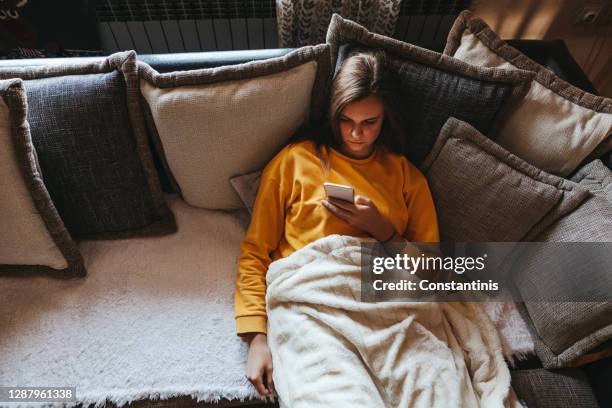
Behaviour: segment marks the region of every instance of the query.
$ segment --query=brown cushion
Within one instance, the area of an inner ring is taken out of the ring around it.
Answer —
[[[612,293],[612,256],[610,251],[612,239],[612,173],[601,161],[597,160],[580,169],[572,179],[591,193],[581,205],[534,236],[533,241],[568,243],[578,243],[561,251],[553,246],[536,247],[517,258],[517,269],[512,278],[522,298],[535,300],[524,303],[536,334],[536,351],[544,367],[559,367],[574,366],[581,357],[612,339],[612,302],[603,300]],[[544,271],[541,265],[543,259],[555,259],[559,266],[552,266]],[[569,299],[557,302],[534,301],[538,299]]]
[[[291,135],[303,124],[321,119],[326,99],[326,89],[330,78],[329,46],[322,44],[300,48],[280,57],[221,67],[159,74],[145,63],[139,63],[142,76],[140,87],[154,123],[149,123],[162,157],[185,201],[194,206],[211,209],[231,209],[243,207],[229,181],[231,177],[263,168],[286,143]]]
[[[612,99],[594,95],[584,91],[561,79],[551,71],[528,57],[502,40],[485,22],[467,10],[459,14],[449,34],[444,54],[477,66],[528,70],[536,72],[529,91],[513,112],[504,119],[494,140],[508,150],[536,166],[552,174],[567,176],[587,157],[602,156],[612,149]]]
[[[588,196],[588,192],[563,179],[540,170],[502,148],[469,124],[454,118],[449,118],[443,127],[433,148],[421,167],[428,180],[437,211],[442,241],[455,242],[516,242],[526,237],[531,230],[545,227],[576,207]]]
[[[544,408],[600,408],[586,375],[580,369],[560,369],[556,370],[534,369],[511,371],[512,381],[512,386],[521,401],[525,403],[527,407]]]
[[[252,213],[252,211],[256,197],[262,174],[262,170],[257,170],[254,172],[234,177],[229,180],[232,186],[249,212]]]
[[[22,276],[28,273],[48,272],[61,277],[86,275],[82,256],[64,225],[45,187],[30,134],[26,114],[27,103],[23,83],[19,78],[9,80],[0,80],[0,190],[4,193],[0,204],[0,272],[4,275]]]

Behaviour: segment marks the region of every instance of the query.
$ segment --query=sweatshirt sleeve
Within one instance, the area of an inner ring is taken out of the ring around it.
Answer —
[[[436,243],[440,240],[437,216],[435,205],[425,176],[415,167],[406,161],[407,167],[404,196],[409,214],[407,226],[403,236],[411,242],[422,243]]]
[[[280,165],[281,157],[276,157],[263,171],[253,208],[251,219],[246,235],[241,244],[241,254],[238,259],[238,270],[235,295],[235,309],[236,331],[239,336],[245,333],[252,332],[267,333],[267,321],[265,300],[266,290],[266,273],[269,265],[272,261],[272,254],[281,240],[284,228],[286,204],[285,200],[286,192],[283,182],[285,177],[291,177],[284,173]]]

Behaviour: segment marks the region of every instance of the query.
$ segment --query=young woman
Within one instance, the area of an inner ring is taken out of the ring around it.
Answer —
[[[379,241],[439,242],[439,234],[435,208],[426,180],[422,173],[403,156],[409,131],[403,124],[400,107],[401,101],[395,92],[398,83],[385,64],[384,52],[356,53],[345,60],[332,83],[328,121],[316,130],[300,132],[268,163],[263,172],[253,210],[251,222],[240,250],[235,307],[237,335],[247,337],[249,348],[246,375],[262,396],[269,395],[274,389],[272,377],[272,357],[267,344],[267,324],[265,298],[267,268],[272,261],[286,256],[317,239],[333,234],[372,237]],[[354,202],[325,197],[324,181],[352,186],[355,192]]]

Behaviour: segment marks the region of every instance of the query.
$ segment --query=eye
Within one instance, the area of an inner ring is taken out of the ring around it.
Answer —
[[[377,122],[377,119],[370,119],[372,120],[367,120],[366,123],[371,124],[373,124]]]
[[[340,117],[340,120],[344,122],[348,122],[351,120],[345,117]]]

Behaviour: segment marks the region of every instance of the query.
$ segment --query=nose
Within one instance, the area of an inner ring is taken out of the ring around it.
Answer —
[[[352,136],[355,137],[360,137],[362,133],[362,131],[361,127],[357,125],[358,126],[353,127],[352,132]]]

